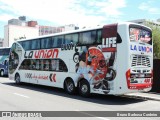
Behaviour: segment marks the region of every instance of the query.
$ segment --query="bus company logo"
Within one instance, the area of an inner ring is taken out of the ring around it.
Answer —
[[[72,43],[68,44],[63,44],[62,43],[61,48],[62,52],[64,50],[73,50],[73,49],[75,45]]]
[[[56,78],[55,80],[56,74],[52,73],[54,74],[50,74],[49,78],[51,82],[56,82]]]
[[[45,50],[41,49],[43,50],[30,51],[29,53],[25,52],[24,57],[25,58],[33,58],[37,59],[44,58],[57,58],[59,53],[59,50],[57,49],[49,49]]]
[[[130,45],[130,50],[134,51],[138,51],[143,52],[152,53],[152,48],[147,46],[140,46],[134,45]]]
[[[116,47],[116,37],[112,37],[110,38],[104,38],[102,39],[102,43],[103,47]]]

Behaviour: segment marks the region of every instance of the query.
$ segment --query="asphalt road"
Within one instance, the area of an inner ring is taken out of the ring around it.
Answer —
[[[78,95],[69,95],[62,89],[37,85],[29,84],[15,85],[14,81],[10,81],[8,78],[0,77],[0,111],[72,111],[80,113],[82,115],[87,116],[85,115],[92,117],[92,119],[100,120],[101,119],[105,120],[114,119],[121,119],[123,120],[128,119],[127,117],[123,118],[113,118],[99,117],[94,114],[81,111],[160,111],[160,102],[158,101],[146,100],[133,98],[129,98],[117,96],[92,95],[90,98],[84,98]],[[146,119],[150,119],[148,120],[156,119],[160,119],[156,117],[153,118],[143,118]],[[77,119],[89,119],[88,117],[86,118],[76,118]],[[138,119],[142,120],[143,119],[139,117]],[[132,118],[128,118],[130,119],[134,119],[133,116]],[[70,118],[71,120],[75,118],[73,118]],[[53,118],[49,118],[47,119],[51,119]],[[39,119],[42,120],[42,118]],[[63,112],[62,115],[63,117]]]

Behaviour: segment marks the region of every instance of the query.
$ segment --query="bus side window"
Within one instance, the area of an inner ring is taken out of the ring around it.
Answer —
[[[91,43],[95,44],[96,42],[96,31],[91,31],[91,42],[89,43],[93,44]]]
[[[59,64],[57,63],[59,63],[57,59],[53,59],[52,61],[51,59],[51,70],[54,71],[58,71],[59,69]]]
[[[49,67],[50,65],[49,60],[44,60],[44,71],[49,71],[50,68]]]
[[[96,41],[96,31],[94,30],[95,31],[91,31],[83,32],[79,34],[80,36],[80,37],[79,41],[81,45],[90,44],[94,44]]]
[[[63,44],[70,44],[72,41],[73,44],[77,44],[78,42],[78,33],[74,33],[76,34],[71,34],[65,35],[65,43]]]
[[[52,39],[52,43],[51,47],[55,48],[56,47],[61,47],[62,44],[64,39],[64,36],[54,36]]]
[[[22,63],[20,67],[20,69],[28,70],[31,63],[29,59],[25,59]]]
[[[43,59],[41,60],[40,61],[40,70],[42,70],[43,72],[44,68],[44,63]]]
[[[72,35],[70,33],[69,35],[65,35],[65,43],[63,44],[67,44],[71,43],[72,39]]]
[[[58,43],[57,43],[59,48],[60,47],[62,47],[60,46],[64,43],[65,39],[64,41],[64,36],[58,36]]]
[[[59,69],[60,71],[67,72],[68,70],[66,65],[63,60],[59,60]]]
[[[40,61],[38,60],[36,60],[36,70],[39,70],[40,68]]]
[[[25,41],[25,43],[24,41],[22,45],[25,50],[30,50],[31,48],[31,42],[29,41]]]
[[[55,65],[56,67],[55,61],[56,60],[51,60],[51,70],[54,71],[56,70],[56,68]]]
[[[29,43],[31,43],[31,49],[33,50],[40,49],[40,40],[38,39],[34,39],[36,40],[33,40]]]
[[[97,30],[97,43],[100,44],[102,43],[102,30]]]
[[[35,70],[36,68],[36,64],[35,60],[30,60],[30,64],[29,69],[31,70]]]
[[[42,38],[41,41],[41,47],[42,49],[46,49],[51,48],[52,42],[51,38],[52,39],[51,37],[46,37],[48,38]]]

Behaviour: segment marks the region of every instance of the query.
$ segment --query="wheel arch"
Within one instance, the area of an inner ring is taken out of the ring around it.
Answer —
[[[73,85],[76,85],[74,81],[71,77],[67,77],[67,79],[66,77],[63,83],[63,89],[65,89],[65,82],[68,80],[73,80],[71,81],[75,84]]]
[[[14,76],[14,81],[16,77],[16,75],[17,75],[21,76],[20,75],[17,71]]]

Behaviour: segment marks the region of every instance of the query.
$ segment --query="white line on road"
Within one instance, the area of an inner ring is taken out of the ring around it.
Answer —
[[[16,95],[27,98],[31,98],[28,96],[17,93],[13,93]]]
[[[102,117],[95,117],[103,120],[110,120],[110,119]]]

